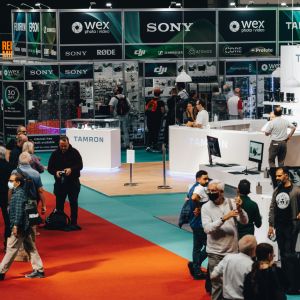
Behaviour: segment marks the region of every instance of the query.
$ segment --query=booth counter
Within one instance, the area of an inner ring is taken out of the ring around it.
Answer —
[[[214,123],[210,123],[211,129],[205,129],[193,128],[175,125],[169,127],[169,167],[171,172],[178,173],[194,174],[198,171],[201,164],[204,165],[209,163],[209,159],[207,143],[207,135],[218,138],[221,154],[221,158],[217,157],[213,157],[213,163],[237,164],[248,168],[256,168],[258,164],[249,160],[249,142],[252,141],[260,142],[264,144],[262,164],[262,169],[268,168],[268,150],[271,139],[262,132],[260,130],[263,125],[267,121],[259,120],[236,120],[222,121]],[[288,149],[285,164],[289,166],[300,166],[299,145],[300,147],[300,132],[296,132],[288,143]]]
[[[79,151],[82,157],[84,169],[111,169],[120,167],[121,163],[120,128],[109,128],[89,129],[85,129],[69,128],[66,130],[66,134],[70,140],[70,144]]]

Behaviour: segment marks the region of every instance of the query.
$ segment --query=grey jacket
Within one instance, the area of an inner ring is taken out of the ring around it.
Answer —
[[[295,220],[298,214],[299,214],[300,204],[300,188],[294,185],[292,185],[292,189],[289,194],[291,202],[292,216],[294,228],[296,229],[299,222]],[[269,225],[273,227],[276,227],[275,220],[276,197],[279,192],[278,188],[276,188],[273,193],[269,214]]]

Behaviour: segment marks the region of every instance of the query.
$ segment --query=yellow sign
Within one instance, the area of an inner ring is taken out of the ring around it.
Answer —
[[[12,41],[2,41],[2,57],[3,61],[5,59],[12,59],[13,54],[12,49]]]

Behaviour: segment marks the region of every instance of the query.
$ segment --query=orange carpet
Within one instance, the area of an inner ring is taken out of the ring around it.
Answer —
[[[83,230],[74,232],[48,231],[40,229],[41,235],[37,237],[37,246],[44,263],[47,279],[25,279],[23,275],[31,271],[30,263],[21,262],[14,262],[7,274],[5,281],[0,282],[0,292],[1,298],[6,300],[15,299],[27,300],[44,299],[85,299],[132,300],[136,299],[155,300],[208,300],[209,296],[204,292],[204,281],[193,281],[188,273],[186,260],[96,216],[84,210],[79,210],[80,220]],[[50,212],[54,202],[53,195],[48,194],[48,212]],[[3,224],[1,224],[1,236],[3,231]]]

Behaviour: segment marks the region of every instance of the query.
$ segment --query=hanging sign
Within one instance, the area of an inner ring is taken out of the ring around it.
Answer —
[[[58,65],[33,65],[29,66],[25,66],[25,80],[57,80],[59,76]]]
[[[75,65],[71,64],[73,65],[61,65],[60,68],[60,79],[93,79],[93,65],[91,64],[79,64]]]

